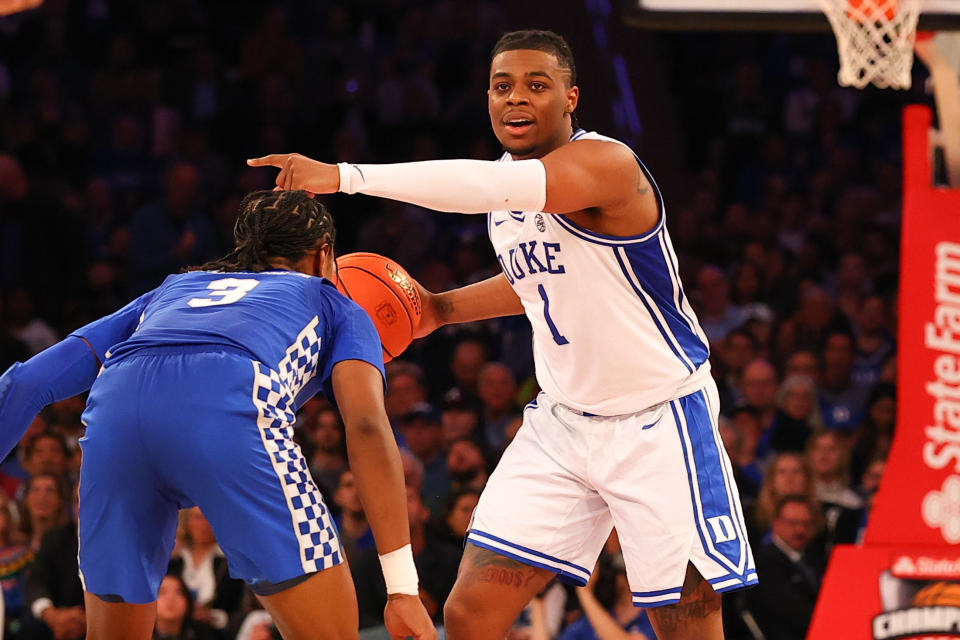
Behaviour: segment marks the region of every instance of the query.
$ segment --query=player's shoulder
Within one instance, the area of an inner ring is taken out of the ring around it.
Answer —
[[[605,148],[625,158],[636,159],[637,155],[629,145],[622,141],[599,133],[595,131],[586,131],[582,129],[578,129],[570,138],[570,143],[588,143],[581,146],[592,146],[601,143],[608,143],[611,145]]]

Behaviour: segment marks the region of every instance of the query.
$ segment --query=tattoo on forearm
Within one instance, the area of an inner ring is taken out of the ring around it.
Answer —
[[[449,300],[438,296],[434,298],[434,311],[437,318],[441,324],[445,323],[452,313],[454,309],[454,304]]]

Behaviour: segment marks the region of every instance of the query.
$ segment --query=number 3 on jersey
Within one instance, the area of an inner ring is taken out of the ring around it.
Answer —
[[[559,332],[550,315],[549,310],[549,300],[546,291],[542,284],[538,284],[538,290],[544,304],[544,317],[549,329],[556,344],[561,346],[564,345],[569,344],[569,340]]]
[[[193,298],[186,303],[191,307],[205,307],[231,304],[238,301],[259,284],[259,280],[251,279],[224,278],[210,282],[206,287],[211,290],[210,295],[219,297]]]

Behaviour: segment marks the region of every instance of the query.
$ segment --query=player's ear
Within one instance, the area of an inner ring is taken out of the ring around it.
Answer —
[[[579,87],[573,86],[566,91],[566,99],[567,103],[565,109],[565,113],[571,114],[575,111],[578,105],[579,97]]]

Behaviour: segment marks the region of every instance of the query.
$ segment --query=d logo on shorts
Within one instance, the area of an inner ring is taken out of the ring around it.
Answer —
[[[712,536],[717,544],[731,541],[737,538],[737,534],[731,518],[726,515],[717,516],[706,519],[709,524],[712,531]]]

